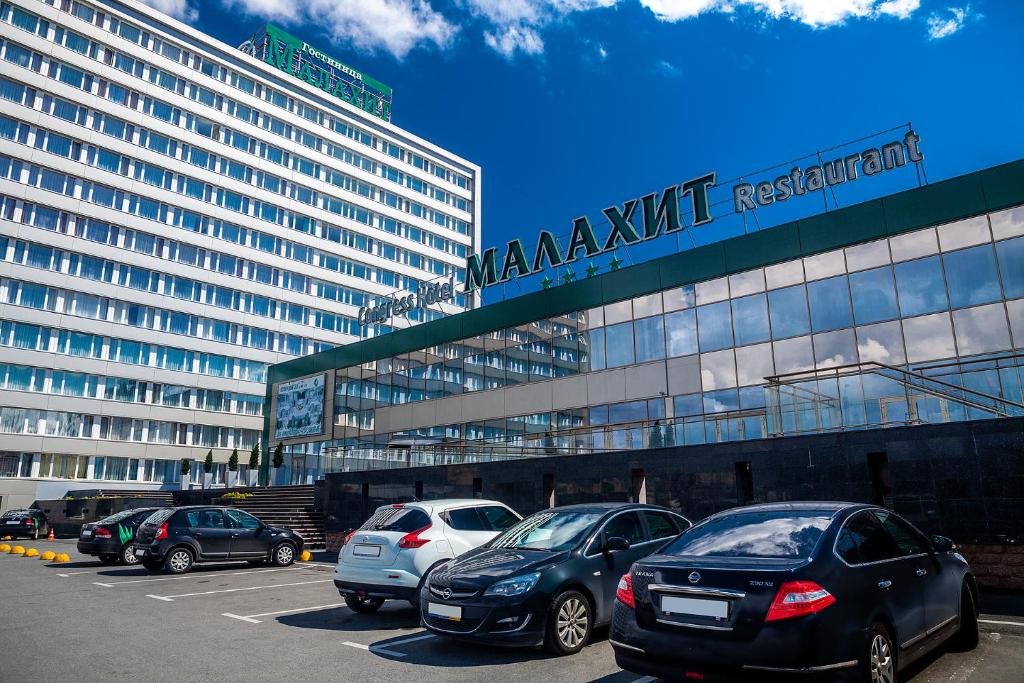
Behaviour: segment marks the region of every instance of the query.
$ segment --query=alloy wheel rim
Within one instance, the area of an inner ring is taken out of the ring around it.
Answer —
[[[122,558],[125,564],[135,564],[139,561],[134,552],[134,545],[130,544],[124,550],[122,554]]]
[[[281,546],[278,550],[278,561],[283,564],[290,562],[293,556],[293,552],[290,546],[284,545],[286,546]]]
[[[871,677],[872,683],[892,683],[894,679],[894,663],[892,658],[890,645],[887,639],[881,635],[876,635],[872,642],[870,653]]]
[[[173,554],[170,561],[172,568],[179,571],[183,570],[188,567],[189,562],[189,558],[186,552],[180,551]]]
[[[583,642],[587,631],[587,611],[581,600],[573,597],[563,603],[559,609],[556,621],[556,626],[559,639],[563,645],[569,648],[576,648]]]

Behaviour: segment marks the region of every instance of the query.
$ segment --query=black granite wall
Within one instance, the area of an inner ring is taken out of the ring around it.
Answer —
[[[643,481],[647,502],[673,508],[694,519],[743,503],[797,500],[842,500],[880,503],[901,513],[928,533],[943,533],[962,543],[977,542],[998,543],[1024,540],[1024,417],[860,431],[581,456],[551,457],[478,464],[425,467],[330,474],[325,485],[326,531],[337,532],[357,527],[380,505],[413,500],[419,486],[424,499],[477,496],[502,501],[525,515],[546,507],[547,487],[553,486],[556,505],[595,501],[627,501],[635,498]]]

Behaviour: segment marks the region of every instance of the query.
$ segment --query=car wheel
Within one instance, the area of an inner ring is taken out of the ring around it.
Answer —
[[[100,554],[98,557],[100,561],[104,564],[111,565],[116,563],[118,559],[118,555],[114,554]]]
[[[148,559],[143,559],[142,564],[144,568],[150,571],[159,571],[163,568],[163,563],[161,562]]]
[[[374,613],[380,609],[384,602],[383,598],[360,597],[353,595],[344,595],[346,605],[353,611],[360,614],[370,614]]]
[[[593,625],[593,618],[590,603],[584,595],[576,591],[566,591],[558,596],[554,601],[549,615],[545,641],[545,648],[556,655],[569,655],[580,651],[589,641]]]
[[[272,556],[272,563],[274,566],[283,567],[291,565],[294,561],[295,557],[295,547],[289,543],[282,543],[274,549]]]
[[[133,565],[138,564],[139,560],[135,553],[134,543],[128,542],[122,549],[120,555],[121,562],[125,565]]]
[[[194,561],[191,551],[185,548],[174,548],[167,556],[164,563],[164,568],[168,571],[175,574],[182,574],[188,572]]]
[[[879,623],[875,623],[868,629],[866,651],[861,664],[861,675],[857,678],[864,683],[897,683],[897,666],[896,653],[891,635],[886,627]]]
[[[977,614],[973,595],[966,581],[961,588],[959,630],[953,641],[953,645],[957,650],[964,651],[974,650],[979,644],[979,630]]]

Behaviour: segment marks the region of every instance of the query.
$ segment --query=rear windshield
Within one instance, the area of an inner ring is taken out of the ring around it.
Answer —
[[[98,521],[97,524],[102,525],[120,522],[140,512],[138,510],[128,509],[111,515]]]
[[[430,519],[428,515],[418,508],[404,507],[389,508],[393,513],[387,513],[387,509],[377,512],[362,528],[380,531],[390,531],[408,533],[418,530],[430,525]]]
[[[24,511],[10,511],[3,513],[0,519],[22,519],[30,516],[31,513]]]
[[[172,507],[158,510],[144,520],[143,524],[160,524],[168,519],[174,511]]]
[[[701,557],[788,559],[806,559],[811,555],[819,539],[832,520],[825,512],[809,511],[767,511],[763,512],[741,512],[709,520],[692,528],[680,536],[661,551],[664,555]]]

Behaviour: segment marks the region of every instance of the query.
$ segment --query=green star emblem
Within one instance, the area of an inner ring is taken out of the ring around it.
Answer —
[[[563,281],[567,284],[575,280],[576,275],[570,268],[562,276]]]
[[[618,270],[620,265],[624,262],[621,258],[620,260],[616,254],[610,262],[610,270]]]
[[[592,277],[599,271],[599,266],[591,262],[588,266],[586,270],[587,274],[587,277]]]
[[[553,282],[552,278],[546,276],[542,279],[541,284],[543,289],[547,289],[550,288]]]

